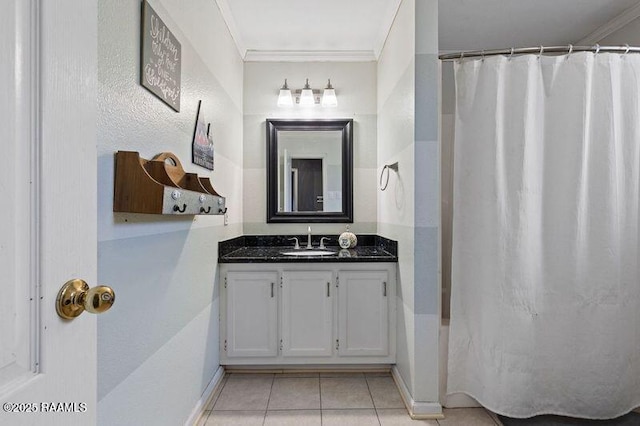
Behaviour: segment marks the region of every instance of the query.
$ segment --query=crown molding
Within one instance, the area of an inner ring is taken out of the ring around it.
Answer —
[[[376,56],[372,50],[338,50],[318,51],[282,50],[248,50],[244,58],[245,62],[363,62],[376,61]]]
[[[383,49],[396,17],[401,4],[402,0],[392,0],[389,4],[386,12],[383,17],[381,29],[379,33],[378,38],[374,46],[374,51],[375,60],[378,60]]]
[[[640,2],[635,5],[627,9],[617,16],[595,30],[580,40],[576,42],[576,45],[584,45],[589,46],[597,43],[609,35],[622,28],[634,20],[640,17]]]
[[[247,50],[238,30],[230,8],[227,0],[216,0],[216,3],[221,13],[223,19],[227,27],[239,53],[240,53],[240,57],[244,60]]]

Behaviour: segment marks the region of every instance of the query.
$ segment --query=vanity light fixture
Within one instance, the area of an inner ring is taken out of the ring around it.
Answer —
[[[293,104],[293,100],[291,92],[287,84],[287,79],[285,79],[284,84],[280,90],[277,105],[280,107],[292,106]]]
[[[328,84],[327,86],[324,90],[322,100],[322,106],[325,107],[337,107],[337,98],[335,93],[335,89],[333,88],[331,84],[330,79],[328,79]]]
[[[302,106],[312,106],[316,103],[315,102],[313,91],[310,87],[309,84],[309,80],[307,79],[304,87],[301,92],[299,100],[299,104]]]
[[[303,89],[299,89],[292,92],[289,88],[287,82],[286,78],[284,84],[281,88],[279,94],[277,103],[278,107],[290,107],[294,105],[293,97],[295,96],[295,104],[305,107],[312,106],[316,104],[320,104],[324,107],[337,107],[337,99],[335,90],[329,78],[327,86],[323,91],[311,88],[307,78]]]

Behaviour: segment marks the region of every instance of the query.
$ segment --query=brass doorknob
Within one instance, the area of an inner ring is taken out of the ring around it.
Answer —
[[[72,319],[78,316],[85,311],[96,314],[104,312],[111,308],[115,300],[115,292],[109,286],[98,286],[91,288],[84,280],[78,279],[74,279],[66,282],[60,290],[56,300],[56,310],[59,316],[65,319]]]

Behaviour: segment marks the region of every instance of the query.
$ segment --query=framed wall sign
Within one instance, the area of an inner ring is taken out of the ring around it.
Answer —
[[[181,45],[146,0],[142,4],[141,64],[141,85],[157,96],[178,113],[180,111],[181,77]]]
[[[210,129],[210,123],[206,122],[202,109],[202,101],[199,101],[193,140],[192,151],[192,162],[210,170],[214,170],[214,155],[213,138]]]

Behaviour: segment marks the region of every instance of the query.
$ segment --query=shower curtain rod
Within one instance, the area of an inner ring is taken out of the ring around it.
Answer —
[[[452,61],[467,58],[482,57],[500,55],[509,55],[509,56],[525,54],[532,54],[536,53],[540,54],[549,53],[570,53],[577,52],[592,51],[596,53],[605,52],[640,53],[640,47],[630,47],[629,45],[619,46],[601,46],[597,44],[593,46],[574,46],[570,44],[563,46],[543,46],[519,48],[484,50],[469,51],[465,52],[450,53],[439,55],[439,59],[443,61]]]

